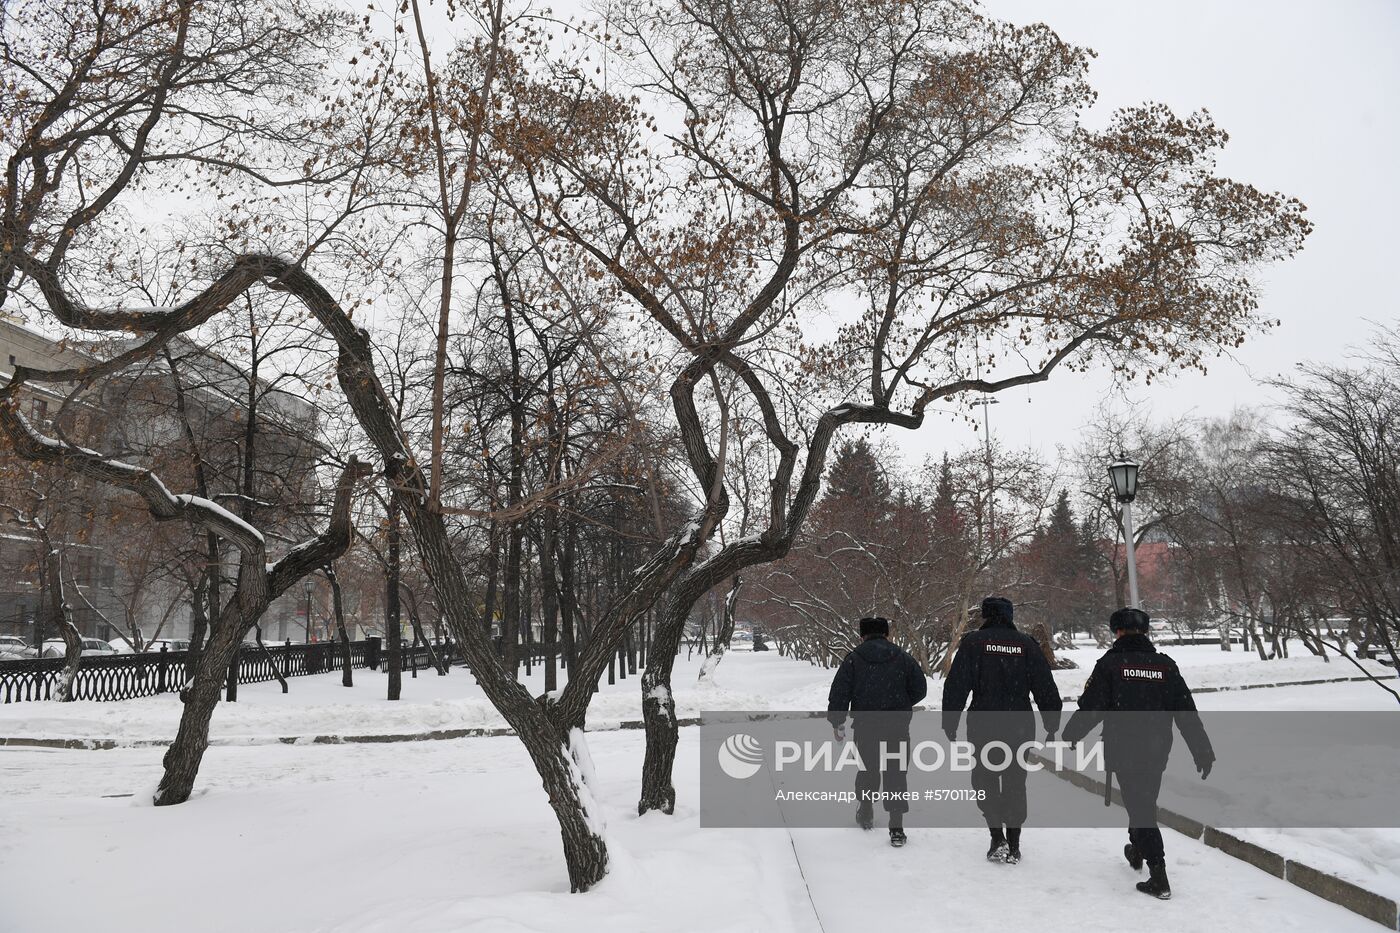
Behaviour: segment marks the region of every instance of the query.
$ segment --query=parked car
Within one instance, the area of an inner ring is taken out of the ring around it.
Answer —
[[[118,653],[109,643],[101,639],[85,637],[82,641],[82,657],[92,656],[111,655]],[[61,639],[50,639],[43,642],[42,658],[62,657],[66,656],[66,643]]]
[[[163,648],[173,651],[183,651],[189,649],[189,641],[185,639],[150,639],[143,642],[142,653],[157,653]],[[136,652],[127,636],[117,635],[109,642],[115,653],[120,654],[132,654]]]
[[[1149,624],[1149,633],[1154,641],[1166,643],[1178,640],[1181,636],[1181,632],[1177,624],[1166,620],[1152,620]]]
[[[39,653],[20,637],[8,636],[0,636],[0,655],[4,655],[3,659],[9,660],[33,658]]]

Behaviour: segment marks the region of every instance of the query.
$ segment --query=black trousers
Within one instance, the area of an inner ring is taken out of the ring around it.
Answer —
[[[1157,823],[1157,802],[1162,780],[1162,769],[1139,768],[1115,772],[1115,777],[1128,815],[1129,839],[1144,859],[1149,862],[1164,860],[1163,838]]]
[[[983,764],[982,747],[977,748],[977,761],[973,768],[971,777],[973,789],[982,793],[977,804],[989,828],[996,829],[1004,827],[1010,829],[1022,827],[1026,819],[1028,810],[1026,786],[1027,772],[1014,755],[1019,743],[1003,739],[1012,750],[1011,761],[1005,769],[999,771],[988,768]],[[1000,763],[1004,753],[1000,747],[991,752],[992,761]]]
[[[855,722],[854,727],[854,740],[862,765],[855,782],[858,804],[863,807],[871,804],[873,793],[883,790],[886,794],[901,795],[907,793],[907,765],[910,746],[909,722],[886,722],[882,719],[878,724]],[[903,814],[909,810],[907,800],[887,798],[883,801],[884,809],[891,814]],[[882,757],[887,753],[892,756],[902,749],[900,760]]]

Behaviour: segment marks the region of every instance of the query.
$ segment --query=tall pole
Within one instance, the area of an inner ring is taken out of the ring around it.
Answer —
[[[981,406],[983,410],[984,428],[984,457],[987,475],[987,503],[984,542],[989,555],[994,547],[995,519],[995,501],[996,491],[989,422],[989,406],[1000,402],[993,397],[984,395],[973,401],[973,405]]]
[[[1131,608],[1140,608],[1140,603],[1135,558],[1134,527],[1131,501],[1124,501],[1122,505],[1125,542],[1129,584],[1129,604]]]
[[[984,541],[988,566],[992,564],[990,557],[994,549],[995,500],[996,490],[993,470],[988,407],[992,404],[997,404],[998,400],[991,395],[984,394],[973,400],[972,404],[981,406],[983,410],[984,426],[984,455],[986,463],[988,486],[986,525]],[[976,378],[981,380],[980,343],[974,335],[974,361]]]
[[[312,641],[311,635],[312,617],[312,591],[310,585],[305,586],[305,643],[309,645]]]
[[[996,490],[993,465],[989,421],[989,406],[998,402],[990,397],[983,397],[979,401],[983,409],[984,421],[984,452],[988,477],[988,516],[989,534],[994,533],[995,519],[995,500]]]

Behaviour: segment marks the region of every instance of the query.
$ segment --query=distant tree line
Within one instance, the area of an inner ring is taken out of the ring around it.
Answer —
[[[1078,444],[1053,462],[991,444],[916,466],[862,438],[842,445],[829,471],[822,496],[790,555],[748,578],[738,614],[777,640],[782,649],[824,665],[836,663],[853,644],[853,620],[871,613],[895,618],[897,636],[930,671],[942,668],[984,594],[1008,595],[1017,602],[1017,622],[1040,633],[1048,654],[1078,633],[1104,639],[1107,614],[1128,601],[1120,508],[1107,484],[1106,465],[1121,453],[1142,463],[1135,530],[1143,608],[1175,635],[1217,636],[1224,651],[1241,642],[1263,660],[1287,656],[1292,642],[1319,656],[1378,657],[1394,666],[1398,631],[1396,526],[1400,518],[1400,389],[1393,377],[1400,348],[1396,330],[1381,330],[1370,347],[1342,366],[1303,366],[1294,378],[1273,383],[1282,401],[1275,409],[1238,410],[1224,419],[1157,422],[1139,413],[1100,413]]]

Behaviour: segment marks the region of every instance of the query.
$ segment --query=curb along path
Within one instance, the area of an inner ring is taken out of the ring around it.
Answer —
[[[236,747],[240,746],[375,744],[448,740],[482,737],[502,737],[516,735],[509,727],[469,728],[439,730],[417,733],[346,735],[329,734],[294,736],[257,736],[213,738],[208,743],[210,747]],[[121,748],[167,747],[171,741],[164,739],[130,739],[0,737],[0,746],[84,750],[107,750]],[[645,728],[642,720],[626,720],[589,727],[588,732],[603,732]],[[699,717],[676,719],[677,726],[697,726],[702,723]]]
[[[1400,930],[1400,905],[1395,900],[1373,892],[1354,883],[1240,838],[1224,830],[1209,826],[1175,811],[1158,806],[1158,820],[1162,825],[1223,852],[1302,889],[1393,930]],[[1102,798],[1105,790],[1104,782],[1072,769],[1057,770],[1047,765],[1044,771]],[[1114,805],[1122,806],[1121,794],[1115,786],[1111,792]]]

